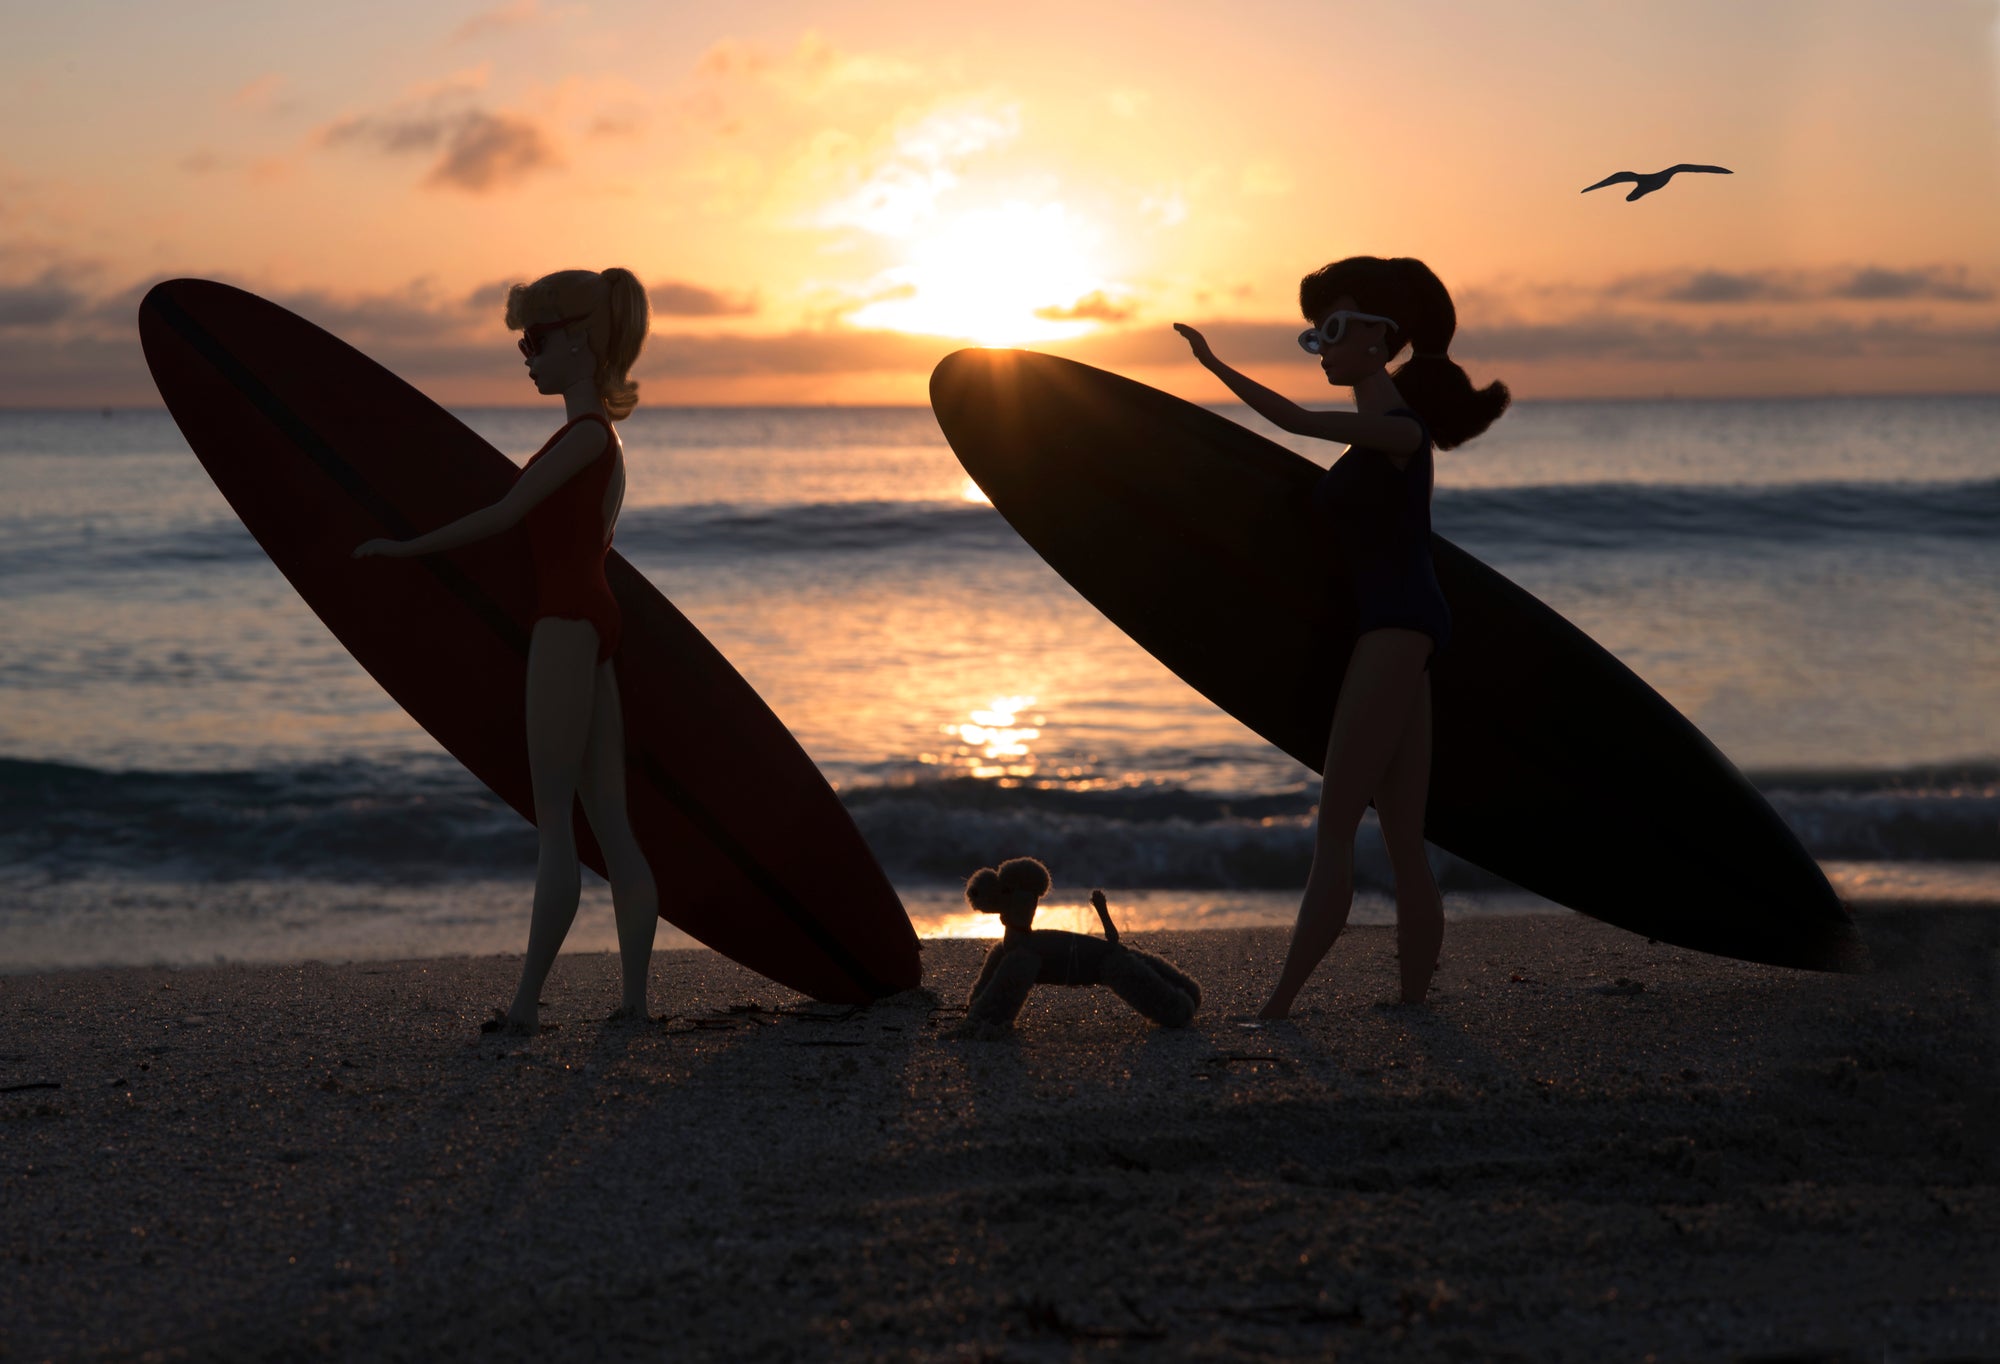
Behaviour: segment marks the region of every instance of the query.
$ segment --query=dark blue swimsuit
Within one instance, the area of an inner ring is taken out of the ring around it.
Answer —
[[[1351,447],[1318,481],[1312,493],[1313,521],[1327,548],[1330,567],[1337,567],[1352,586],[1351,602],[1329,602],[1328,624],[1343,620],[1350,641],[1371,630],[1394,626],[1424,632],[1433,640],[1433,657],[1447,646],[1452,619],[1432,566],[1430,551],[1430,507],[1434,478],[1433,446],[1427,426],[1423,428],[1424,443],[1399,472],[1389,454],[1359,446]],[[1423,425],[1415,412],[1401,407],[1386,415],[1409,415]]]

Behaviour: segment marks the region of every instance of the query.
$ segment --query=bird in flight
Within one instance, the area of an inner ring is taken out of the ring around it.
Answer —
[[[1671,177],[1680,172],[1696,172],[1732,174],[1731,170],[1719,166],[1682,163],[1661,171],[1645,174],[1623,171],[1613,174],[1580,192],[1587,192],[1622,182],[1632,182],[1635,187],[1626,197],[1628,203],[1665,186]]]

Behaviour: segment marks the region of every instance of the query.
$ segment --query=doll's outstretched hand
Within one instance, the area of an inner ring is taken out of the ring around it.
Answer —
[[[1211,366],[1215,361],[1214,353],[1203,335],[1196,329],[1186,324],[1174,323],[1174,329],[1186,339],[1196,360],[1205,366]]]
[[[352,557],[358,559],[370,557],[409,557],[405,548],[405,542],[386,538],[378,538],[361,543],[353,552]]]

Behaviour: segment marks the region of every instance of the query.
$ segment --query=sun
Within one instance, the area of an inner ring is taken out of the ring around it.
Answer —
[[[1069,312],[1077,301],[1095,295],[1102,299],[1107,287],[1094,256],[1099,233],[1060,204],[1011,202],[993,208],[965,211],[935,223],[912,242],[905,262],[885,272],[877,282],[899,293],[858,310],[850,319],[854,326],[969,339],[985,347],[1071,338],[1093,330],[1098,322]]]

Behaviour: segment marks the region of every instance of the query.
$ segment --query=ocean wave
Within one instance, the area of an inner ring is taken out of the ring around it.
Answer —
[[[1723,550],[1895,540],[1926,543],[1985,540],[2000,517],[2000,479],[1954,483],[1823,483],[1768,487],[1656,486],[1612,484],[1439,491],[1433,519],[1440,532],[1478,553],[1502,559],[1553,552],[1648,552],[1695,545]],[[1029,552],[998,512],[982,503],[876,500],[793,504],[707,503],[630,509],[618,524],[616,547],[629,557],[651,560],[894,554],[939,550],[968,554]],[[216,518],[192,526],[99,525],[89,522],[14,527],[0,556],[0,578],[55,574],[66,577],[253,563],[263,556],[257,544],[233,518]]]
[[[1433,520],[1440,533],[1480,553],[1531,550],[1647,551],[1698,543],[1710,547],[1844,543],[1873,539],[1985,540],[2000,513],[2000,479],[1947,483],[1833,482],[1747,487],[1608,484],[1438,491]]]
[[[630,558],[671,558],[721,556],[806,556],[885,552],[901,554],[916,548],[939,546],[970,552],[1029,552],[996,510],[982,503],[922,501],[855,501],[834,503],[768,505],[720,503],[635,509],[622,516],[617,529],[616,547]]]
[[[429,757],[400,763],[366,761],[211,772],[117,772],[67,764],[0,759],[0,868],[6,875],[60,878],[120,871],[191,880],[303,877],[404,883],[533,873],[536,839],[525,822],[454,763]],[[841,798],[889,874],[900,882],[950,882],[1009,856],[1034,855],[1057,868],[1064,883],[1188,889],[1278,889],[1301,886],[1312,857],[1312,802],[1307,790],[1219,795],[1162,783],[1110,789],[1016,786],[962,778],[848,789]],[[1768,775],[1759,785],[1814,857],[1840,861],[2000,862],[2000,766]],[[1370,817],[1357,847],[1357,884],[1377,889],[1390,885],[1387,857]],[[1446,890],[1497,889],[1507,883],[1438,851],[1433,857]]]

